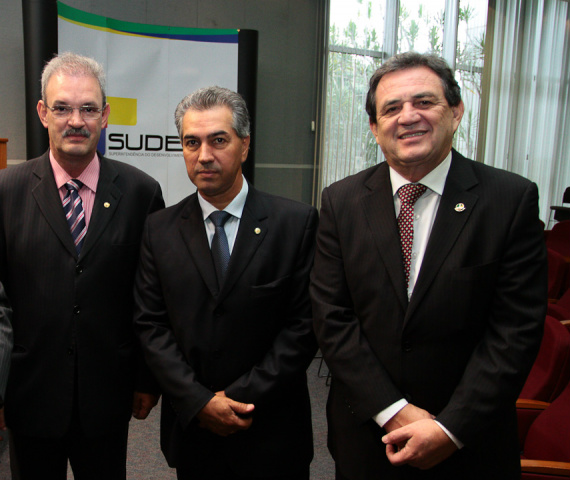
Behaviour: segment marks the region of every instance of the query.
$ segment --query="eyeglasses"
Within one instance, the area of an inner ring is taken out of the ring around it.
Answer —
[[[79,110],[80,115],[83,119],[87,120],[91,120],[100,118],[103,111],[105,107],[101,108],[97,108],[92,106],[87,105],[79,107],[74,107],[67,105],[56,105],[52,107],[45,105],[52,112],[55,117],[60,118],[67,118],[71,116],[74,110]]]

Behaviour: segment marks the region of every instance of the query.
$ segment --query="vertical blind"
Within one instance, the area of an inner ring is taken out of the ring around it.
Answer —
[[[492,37],[485,63],[486,84],[483,94],[484,112],[481,119],[481,130],[478,160],[490,165],[517,173],[537,183],[540,197],[540,216],[543,221],[548,222],[551,205],[559,205],[565,188],[570,185],[570,147],[568,138],[570,134],[569,81],[569,15],[568,2],[560,0],[496,0],[494,7],[490,12],[488,27],[488,37]]]

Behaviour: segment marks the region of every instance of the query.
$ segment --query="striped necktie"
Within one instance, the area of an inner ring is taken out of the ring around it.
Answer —
[[[80,254],[83,243],[87,230],[85,219],[85,214],[79,192],[83,185],[83,183],[76,179],[72,179],[65,184],[68,191],[63,200],[63,206],[65,214],[78,255]]]

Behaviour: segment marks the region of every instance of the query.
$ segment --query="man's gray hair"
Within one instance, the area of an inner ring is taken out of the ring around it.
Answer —
[[[235,131],[238,137],[243,139],[250,135],[250,119],[245,101],[241,95],[229,89],[217,86],[210,86],[198,90],[184,97],[175,110],[175,122],[179,136],[182,140],[182,125],[184,116],[188,110],[204,111],[221,106],[226,106],[232,111],[232,127]]]
[[[382,77],[387,74],[397,71],[418,67],[427,67],[440,77],[446,99],[450,107],[458,106],[461,101],[461,91],[452,71],[444,59],[434,54],[422,54],[415,52],[405,52],[394,56],[390,58],[378,68],[371,78],[369,84],[369,89],[366,100],[366,111],[371,122],[377,123],[376,98],[376,93],[377,87]]]
[[[47,86],[50,79],[53,75],[62,74],[70,76],[86,76],[95,78],[98,82],[101,90],[103,104],[102,107],[106,106],[106,95],[105,91],[106,85],[106,79],[105,72],[101,64],[91,58],[70,52],[66,52],[55,56],[46,64],[43,70],[41,80],[41,94],[43,102],[47,104],[46,93]]]

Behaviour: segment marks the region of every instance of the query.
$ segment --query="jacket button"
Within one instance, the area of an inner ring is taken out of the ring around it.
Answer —
[[[83,273],[83,266],[81,264],[77,264],[75,268],[76,272],[76,274],[79,274]]]
[[[67,354],[71,356],[72,354],[73,356],[74,350],[71,346],[69,349],[68,347]]]
[[[78,315],[79,314],[81,310],[79,305],[75,305],[73,309],[73,313],[76,315]]]
[[[406,352],[410,352],[412,349],[411,343],[407,341],[403,343],[403,350]]]

